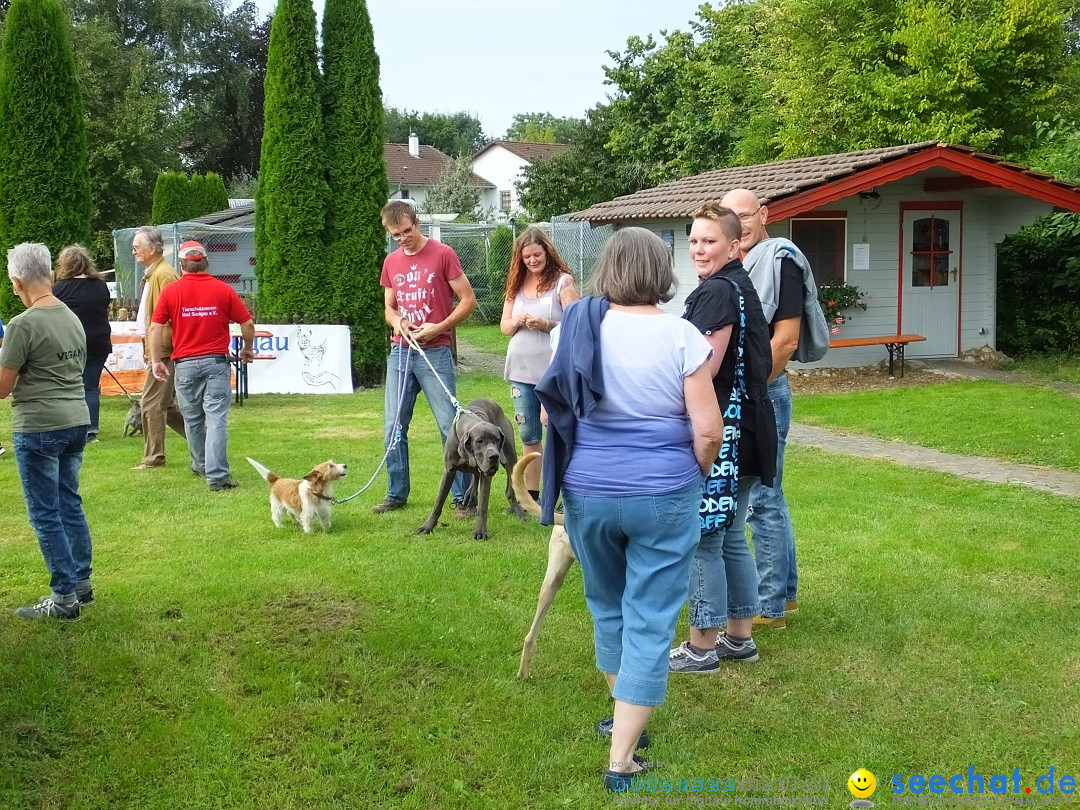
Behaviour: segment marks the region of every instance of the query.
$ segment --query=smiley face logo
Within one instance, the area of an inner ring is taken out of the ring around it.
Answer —
[[[860,768],[852,773],[848,780],[847,784],[848,788],[852,795],[858,799],[865,799],[871,796],[876,789],[876,779],[873,773],[864,768]]]

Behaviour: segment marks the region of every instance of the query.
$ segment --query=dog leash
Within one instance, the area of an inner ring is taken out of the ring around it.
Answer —
[[[116,377],[110,369],[106,365],[105,367],[106,371],[112,379],[121,389],[131,402],[136,402],[132,396],[123,385]]]
[[[367,491],[374,483],[386,462],[390,454],[400,441],[401,431],[400,416],[412,352],[406,352],[404,367],[399,374],[398,403],[393,432],[383,457],[375,471],[367,483],[359,490],[350,496],[335,500],[334,504],[341,504],[352,500]]]
[[[457,399],[444,382],[428,358],[422,347],[415,341],[410,332],[406,331],[402,334],[410,347],[419,353],[420,357],[425,361],[452,404],[455,409],[455,419],[464,410]]]
[[[399,328],[399,332],[405,340],[409,347],[405,354],[405,363],[399,374],[398,404],[392,437],[384,455],[373,475],[365,485],[355,493],[345,498],[334,500],[337,505],[354,499],[370,488],[378,476],[386,462],[390,453],[400,441],[401,435],[400,416],[412,353],[414,349],[426,363],[449,399],[455,410],[455,424],[465,410],[454,395],[445,384],[419,344],[411,335],[408,330]],[[400,320],[405,321],[404,317]]]

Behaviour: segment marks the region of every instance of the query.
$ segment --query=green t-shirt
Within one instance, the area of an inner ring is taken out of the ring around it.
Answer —
[[[83,327],[73,312],[63,304],[33,307],[15,317],[7,324],[3,345],[0,349],[0,365],[18,371],[19,375],[12,393],[12,432],[39,433],[89,424],[89,413],[85,400],[82,376],[86,358],[86,345]]]

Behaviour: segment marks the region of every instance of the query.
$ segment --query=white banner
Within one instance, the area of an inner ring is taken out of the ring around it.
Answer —
[[[350,345],[350,332],[348,326],[326,325],[256,325],[255,361],[248,366],[248,390],[250,394],[271,393],[352,393]],[[233,339],[232,352],[237,351],[242,344],[238,336]],[[239,329],[234,325],[234,334],[238,335]]]
[[[350,346],[350,334],[348,326],[314,325],[256,325],[255,361],[248,365],[248,394],[275,393],[352,393]],[[133,393],[140,390],[145,371],[141,340],[133,322],[112,322],[113,352],[105,364],[126,390]],[[239,326],[233,325],[231,329],[233,336],[231,350],[234,354],[240,347]],[[103,389],[114,380],[106,372],[103,376]],[[111,390],[112,385],[102,393],[121,393]]]

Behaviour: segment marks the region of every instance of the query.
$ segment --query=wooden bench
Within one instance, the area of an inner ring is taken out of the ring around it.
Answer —
[[[905,348],[907,344],[927,340],[924,336],[916,334],[900,334],[895,335],[840,339],[830,341],[830,349],[884,345],[889,354],[889,375],[893,376],[893,364],[894,356],[899,358],[901,365],[901,377],[904,377],[904,360]]]

